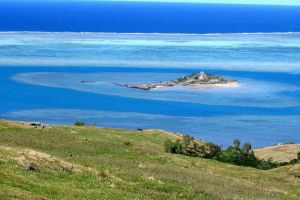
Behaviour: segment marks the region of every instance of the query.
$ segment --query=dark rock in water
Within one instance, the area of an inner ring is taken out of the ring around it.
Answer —
[[[84,84],[95,83],[94,81],[89,81],[83,80],[82,79],[81,84]]]

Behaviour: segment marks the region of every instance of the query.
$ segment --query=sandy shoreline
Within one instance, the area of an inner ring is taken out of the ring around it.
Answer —
[[[237,82],[230,82],[232,83],[220,84],[199,84],[183,85],[167,86],[161,86],[161,85],[151,89],[149,90],[155,90],[167,88],[177,88],[175,87],[186,88],[199,89],[207,89],[224,88],[230,88],[239,87],[239,83]]]
[[[198,89],[203,89],[218,88],[234,87],[238,87],[239,85],[239,83],[237,82],[229,82],[231,83],[221,84],[196,84],[188,86],[186,87],[190,87]]]

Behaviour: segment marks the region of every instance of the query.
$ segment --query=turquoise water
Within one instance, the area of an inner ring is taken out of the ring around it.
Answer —
[[[204,35],[190,34],[128,34],[106,33],[59,33],[3,32],[0,35],[0,118],[30,121],[39,121],[56,124],[70,124],[79,120],[100,126],[128,128],[154,128],[192,134],[197,137],[226,146],[236,138],[250,142],[255,146],[263,146],[286,142],[300,142],[300,33],[238,34],[208,34]],[[184,88],[166,88],[150,91],[135,90],[118,86],[114,83],[140,83],[172,80],[187,74],[202,71],[214,73],[239,81],[239,87],[197,90]],[[84,85],[80,81],[89,81]]]
[[[7,65],[14,66],[88,66],[143,67],[166,68],[191,68],[199,70],[215,69],[232,70],[282,72],[299,73],[300,67],[299,61],[300,59],[300,33],[278,33],[236,34],[208,34],[204,35],[190,34],[146,34],[88,33],[44,33],[22,32],[2,32],[0,35],[0,65],[7,66]]]

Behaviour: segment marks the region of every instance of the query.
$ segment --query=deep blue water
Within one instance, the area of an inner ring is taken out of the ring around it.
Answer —
[[[54,2],[30,2],[1,1],[0,6],[0,31],[47,31],[51,32],[56,31],[60,32],[64,31],[77,32],[110,32],[143,33],[225,33],[248,32],[300,32],[300,7],[279,6],[231,5],[188,4],[151,3],[101,2],[66,2],[62,1]]]

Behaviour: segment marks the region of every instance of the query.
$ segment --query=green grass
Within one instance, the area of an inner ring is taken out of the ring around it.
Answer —
[[[300,199],[300,179],[296,177],[299,169],[296,165],[273,170],[267,171],[221,163],[216,161],[169,154],[164,153],[164,141],[168,139],[174,140],[177,136],[161,131],[134,131],[115,129],[69,126],[53,126],[42,129],[36,129],[21,123],[5,121],[0,121],[0,199],[145,199]],[[26,170],[24,166],[29,163],[33,164],[36,169],[32,171]]]

